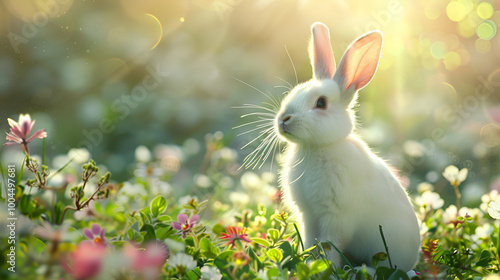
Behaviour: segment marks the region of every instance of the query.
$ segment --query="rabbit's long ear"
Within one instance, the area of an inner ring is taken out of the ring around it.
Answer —
[[[339,64],[338,70],[334,76],[334,80],[340,85],[342,92],[342,99],[344,104],[348,105],[356,92],[367,85],[373,77],[377,69],[381,52],[383,40],[383,34],[379,31],[373,31],[362,36],[356,40],[348,47]]]
[[[313,71],[313,77],[318,80],[325,79],[329,79],[333,77],[336,69],[335,61],[330,43],[330,39],[329,30],[325,24],[319,22],[315,22],[311,27],[312,37],[310,44],[309,53],[312,67]]]

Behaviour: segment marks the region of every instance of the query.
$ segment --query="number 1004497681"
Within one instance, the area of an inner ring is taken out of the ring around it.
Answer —
[[[16,183],[15,176],[16,170],[15,165],[8,165],[7,174],[8,178],[7,181],[7,188],[8,206],[8,210],[10,215],[14,215],[15,211],[15,195]]]

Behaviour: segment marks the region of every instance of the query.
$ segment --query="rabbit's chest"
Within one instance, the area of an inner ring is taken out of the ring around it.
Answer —
[[[284,172],[289,177],[284,179],[290,189],[291,198],[300,209],[313,208],[321,212],[326,212],[337,211],[345,206],[345,202],[348,201],[348,195],[345,186],[351,184],[351,179],[346,176],[345,166],[336,162],[334,157],[325,154],[306,161],[304,160],[297,165],[288,166],[288,172]]]

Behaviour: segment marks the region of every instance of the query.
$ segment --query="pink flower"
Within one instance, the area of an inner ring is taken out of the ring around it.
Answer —
[[[199,220],[199,216],[197,215],[192,216],[188,222],[188,216],[185,214],[180,214],[177,216],[178,222],[172,222],[172,227],[177,230],[179,230],[177,234],[181,234],[184,239],[185,239],[188,233],[192,231],[192,228],[196,225],[198,220]]]
[[[157,276],[160,272],[162,267],[167,259],[169,258],[170,254],[169,248],[164,243],[160,241],[154,242],[149,242],[143,250],[134,245],[127,246],[124,251],[125,255],[131,260],[132,269],[137,272],[140,272],[147,275],[152,279],[157,279],[156,275]]]
[[[101,245],[106,246],[105,240],[106,241],[104,234],[105,234],[105,228],[101,228],[98,224],[92,224],[91,226],[91,230],[87,229],[89,228],[84,228],[83,232],[85,236],[89,239],[90,243],[92,243],[96,245]]]
[[[100,272],[102,265],[103,258],[105,257],[106,247],[102,246],[97,246],[89,242],[81,242],[76,248],[76,250],[70,254],[69,258],[63,258],[62,265],[63,268],[76,279],[87,279],[96,275]]]
[[[21,144],[22,148],[25,153],[29,153],[27,144],[37,138],[43,138],[47,137],[47,133],[42,129],[35,132],[32,136],[28,138],[28,135],[31,131],[36,121],[32,121],[29,114],[24,115],[20,114],[18,123],[8,117],[8,122],[10,126],[10,133],[7,133],[6,140],[11,142],[4,143],[4,145],[8,145]]]
[[[228,234],[224,233],[222,233],[222,237],[219,238],[222,239],[226,239],[229,241],[224,245],[232,245],[231,247],[232,249],[235,245],[235,240],[240,240],[248,243],[252,242],[247,236],[249,235],[247,234],[246,233],[246,228],[240,229],[242,228],[231,226],[227,226],[229,227],[226,227]]]

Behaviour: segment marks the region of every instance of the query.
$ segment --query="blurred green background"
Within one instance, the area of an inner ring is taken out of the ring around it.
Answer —
[[[337,62],[349,43],[364,32],[380,29],[385,37],[381,62],[375,78],[359,95],[359,134],[382,156],[409,178],[411,188],[424,181],[436,184],[437,190],[452,192],[440,174],[446,165],[452,164],[470,169],[465,196],[478,200],[480,194],[493,187],[500,188],[499,144],[500,140],[500,40],[497,29],[500,24],[500,1],[458,0],[321,1],[267,0],[248,1],[232,0],[124,0],[118,1],[30,0],[2,0],[0,7],[0,94],[1,130],[8,131],[7,117],[17,120],[19,113],[29,113],[37,122],[34,129],[46,128],[48,135],[46,142],[47,155],[52,157],[75,147],[88,149],[95,160],[108,166],[116,181],[129,178],[136,146],[143,145],[152,149],[159,143],[181,145],[196,142],[202,147],[197,159],[186,164],[184,168],[199,169],[202,161],[205,134],[222,130],[227,145],[239,151],[239,163],[252,149],[238,149],[258,133],[238,137],[232,128],[242,123],[240,116],[249,111],[231,108],[248,103],[258,104],[267,98],[245,83],[279,97],[290,86],[310,79],[311,71],[307,54],[310,26],[314,21],[323,21],[329,28]],[[2,147],[2,162],[9,162],[20,147]],[[41,141],[34,141],[31,150],[39,154]]]

